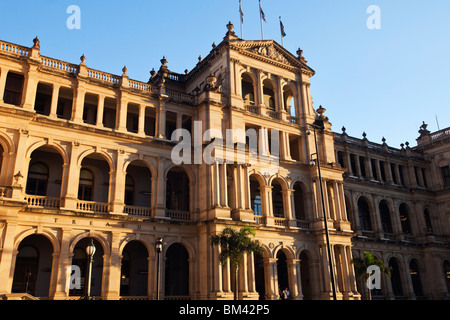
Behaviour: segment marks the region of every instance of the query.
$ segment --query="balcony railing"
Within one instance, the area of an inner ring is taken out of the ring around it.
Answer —
[[[166,210],[166,217],[172,219],[172,220],[187,221],[191,220],[191,216],[189,211],[171,210]]]
[[[57,198],[44,196],[26,195],[25,198],[29,207],[50,208],[54,209],[58,209],[60,206],[60,198]]]
[[[129,216],[144,217],[150,217],[151,215],[151,208],[145,207],[136,206],[126,205],[124,208],[124,213],[128,214]]]
[[[76,210],[77,209],[85,212],[106,213],[110,212],[109,211],[109,205],[108,203],[104,203],[91,201],[77,200]]]
[[[296,220],[297,227],[303,229],[310,229],[310,222],[305,220]]]
[[[245,106],[246,110],[247,111],[251,113],[258,114],[258,107],[254,105],[247,105]]]

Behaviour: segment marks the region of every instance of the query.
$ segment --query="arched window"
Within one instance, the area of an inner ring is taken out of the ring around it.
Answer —
[[[370,211],[369,206],[367,202],[364,198],[359,198],[358,203],[358,212],[361,230],[371,231],[372,229],[370,215]]]
[[[30,165],[27,182],[26,193],[30,195],[34,195],[45,196],[47,195],[47,189],[49,173],[49,169],[45,164],[41,163],[35,163]]]
[[[284,218],[284,215],[283,198],[282,189],[281,185],[275,179],[272,183],[272,193],[273,213],[274,217]]]
[[[402,232],[406,235],[411,234],[411,226],[409,218],[409,211],[407,206],[405,205],[407,204],[402,203],[399,208],[400,219],[401,223]]]
[[[244,101],[244,104],[253,105],[255,105],[254,88],[253,80],[249,74],[244,73],[242,76],[241,80],[242,90],[242,97]]]
[[[252,175],[250,178],[250,182],[251,202],[251,208],[254,212],[254,215],[260,216],[262,215],[261,202],[260,185],[258,181]]]
[[[81,200],[87,201],[91,201],[93,200],[93,196],[94,176],[93,174],[89,169],[83,168],[80,171],[79,187],[78,194],[78,199]]]
[[[295,102],[293,91],[290,86],[286,85],[283,89],[283,96],[285,109],[290,116],[295,117],[296,117],[296,113]]]
[[[390,210],[385,200],[381,201],[379,205],[379,209],[381,221],[382,228],[383,232],[387,233],[391,233],[393,232],[390,215]]]
[[[264,103],[267,109],[274,110],[275,110],[275,93],[274,87],[271,81],[267,79],[263,81],[263,95]]]

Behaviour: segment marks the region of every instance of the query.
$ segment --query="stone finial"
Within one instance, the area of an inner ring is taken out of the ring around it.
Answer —
[[[37,36],[33,39],[33,44],[34,42],[33,48],[38,49],[40,49],[40,41]]]
[[[326,111],[327,110],[320,105],[318,109],[315,111],[320,115],[318,116],[322,119],[325,117],[324,114]]]
[[[297,53],[298,57],[299,60],[305,63],[307,63],[307,62],[304,57],[303,54],[303,50],[299,47],[296,53]]]
[[[152,70],[150,72],[152,79],[156,74],[156,72],[154,68],[152,68]]]
[[[366,139],[367,135],[365,132],[366,131],[363,131],[362,136],[363,136],[363,140],[367,140],[367,137]]]
[[[122,69],[123,75],[126,75],[128,70],[126,66],[126,64]]]
[[[185,69],[184,72],[186,75],[190,72],[189,71],[188,69]]]
[[[383,135],[382,140],[383,145],[386,145],[386,140],[384,136]]]
[[[342,134],[345,135],[347,135],[346,131],[346,127],[344,125],[341,130],[342,130]]]
[[[86,60],[86,58],[84,54],[80,57],[81,64],[82,62],[84,64]]]
[[[216,46],[216,43],[214,41],[212,44],[212,45],[213,50]]]
[[[160,61],[162,65],[162,66],[166,66],[168,61],[167,60],[164,55],[163,57]]]
[[[231,22],[230,20],[229,22],[226,27],[227,27],[228,31],[228,33],[233,33],[234,35],[234,30],[233,32],[234,26]]]
[[[198,60],[198,62],[201,62],[203,58],[201,57],[203,56],[199,55]]]

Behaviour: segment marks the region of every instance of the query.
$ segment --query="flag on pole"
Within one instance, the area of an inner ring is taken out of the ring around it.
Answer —
[[[261,5],[260,1],[261,2],[260,0],[259,1],[260,15],[262,20],[267,23],[266,18],[265,20],[265,15],[262,9]]]
[[[240,19],[242,25],[243,23],[244,14],[241,6],[241,0],[239,2]]]
[[[284,26],[281,20],[281,16],[280,19],[280,27],[282,39],[284,37],[286,37],[286,35],[285,31]]]

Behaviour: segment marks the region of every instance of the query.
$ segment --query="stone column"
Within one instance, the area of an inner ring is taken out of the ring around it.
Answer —
[[[52,90],[52,95],[50,111],[49,116],[51,118],[57,118],[57,108],[59,95],[60,85],[54,82]]]
[[[121,90],[120,93],[120,98],[118,102],[117,103],[118,107],[116,113],[116,124],[115,129],[118,131],[127,131],[126,125],[128,108],[128,97],[127,93]]]
[[[61,207],[67,209],[76,209],[76,205],[78,196],[78,192],[79,178],[81,166],[77,164],[77,162],[80,150],[79,149],[79,143],[73,142],[71,146],[70,155],[70,159],[69,164],[67,170],[64,170],[64,175],[62,181],[62,200]]]
[[[96,120],[96,126],[101,127],[99,128],[103,127],[103,122],[104,106],[105,96],[104,96],[100,94],[98,96],[97,115]]]
[[[145,120],[146,106],[142,104],[139,104],[138,126],[138,135],[143,136],[145,136]]]
[[[110,213],[119,214],[123,214],[124,206],[125,188],[126,172],[122,171],[124,160],[124,154],[123,150],[118,150],[116,157],[116,167],[111,169],[110,176],[111,176],[109,188],[110,188]]]
[[[58,300],[62,300],[66,299],[69,295],[70,284],[71,276],[71,267],[73,254],[70,250],[70,243],[72,239],[72,229],[62,228],[61,243],[60,251],[59,255],[58,264],[55,289],[53,299]]]
[[[105,273],[108,274],[104,277],[106,278],[106,283],[104,283],[106,299],[109,300],[118,300],[120,296],[121,267],[121,261],[122,257],[119,252],[119,249],[121,237],[121,232],[112,232],[111,241],[111,249],[110,266]]]

